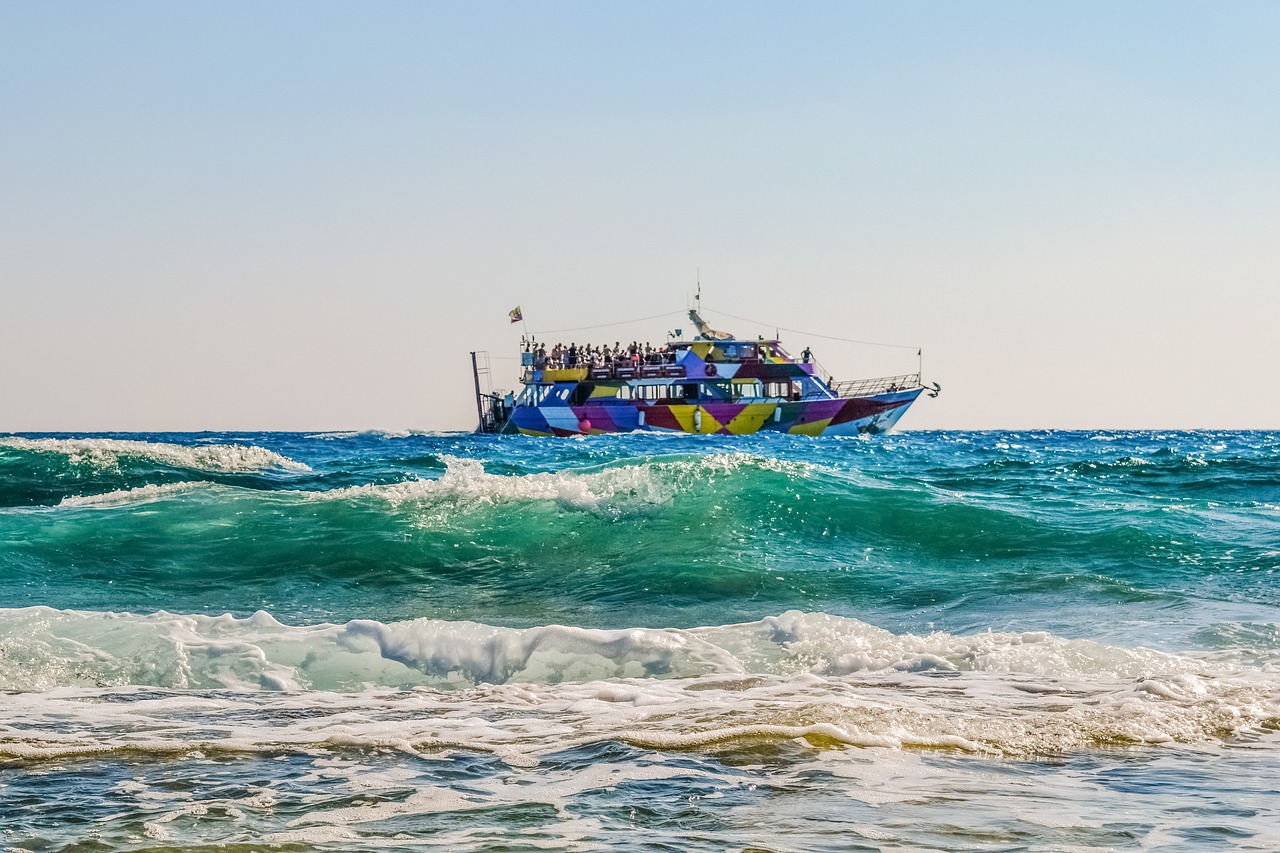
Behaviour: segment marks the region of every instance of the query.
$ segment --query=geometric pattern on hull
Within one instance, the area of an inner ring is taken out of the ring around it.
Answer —
[[[683,403],[660,401],[628,401],[606,398],[577,405],[555,403],[538,406],[516,405],[503,431],[538,436],[564,436],[645,431],[660,431],[693,434],[728,434],[739,435],[768,432],[810,435],[847,435],[882,432],[891,429],[923,389],[917,388],[870,397],[797,401],[772,401]]]

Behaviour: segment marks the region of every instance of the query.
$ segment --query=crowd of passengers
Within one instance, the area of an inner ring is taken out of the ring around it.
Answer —
[[[522,340],[524,352],[532,353],[534,368],[619,367],[671,364],[675,364],[677,351],[671,344],[660,347],[634,341],[627,345],[617,342],[611,347],[607,345],[597,346],[588,343],[579,346],[572,342],[567,346],[557,343],[548,351],[545,345],[532,340]]]

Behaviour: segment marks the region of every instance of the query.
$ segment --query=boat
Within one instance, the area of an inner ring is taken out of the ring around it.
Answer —
[[[639,431],[739,435],[773,432],[814,436],[872,434],[891,430],[922,392],[937,397],[941,386],[923,384],[919,373],[836,382],[817,362],[807,347],[799,360],[790,355],[779,339],[743,339],[711,328],[700,315],[700,307],[687,312],[698,334],[687,342],[679,329],[662,349],[587,362],[570,350],[568,357],[550,359],[527,339],[522,346],[519,393],[482,392],[480,377],[487,371],[476,352],[471,352],[479,425],[477,432],[542,436],[575,436]]]

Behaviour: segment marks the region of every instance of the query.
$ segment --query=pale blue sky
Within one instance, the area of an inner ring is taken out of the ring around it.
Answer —
[[[908,413],[903,428],[1280,427],[1280,399],[1270,379],[1280,298],[1280,5],[1272,3],[472,3],[0,3],[0,430],[463,428],[472,426],[468,349],[511,355],[518,338],[504,313],[519,302],[533,330],[602,323],[683,309],[700,266],[706,305],[790,328],[925,346],[927,374],[947,390]],[[912,368],[915,357],[787,335],[796,350],[808,342],[841,378]],[[564,338],[662,337],[675,319]]]

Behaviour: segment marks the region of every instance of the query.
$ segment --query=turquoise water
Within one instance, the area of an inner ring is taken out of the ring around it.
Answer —
[[[573,440],[388,433],[67,435],[0,436],[0,847],[23,850],[286,849],[607,850],[1253,850],[1280,848],[1280,433],[1243,432],[907,433],[867,438],[612,436]]]

